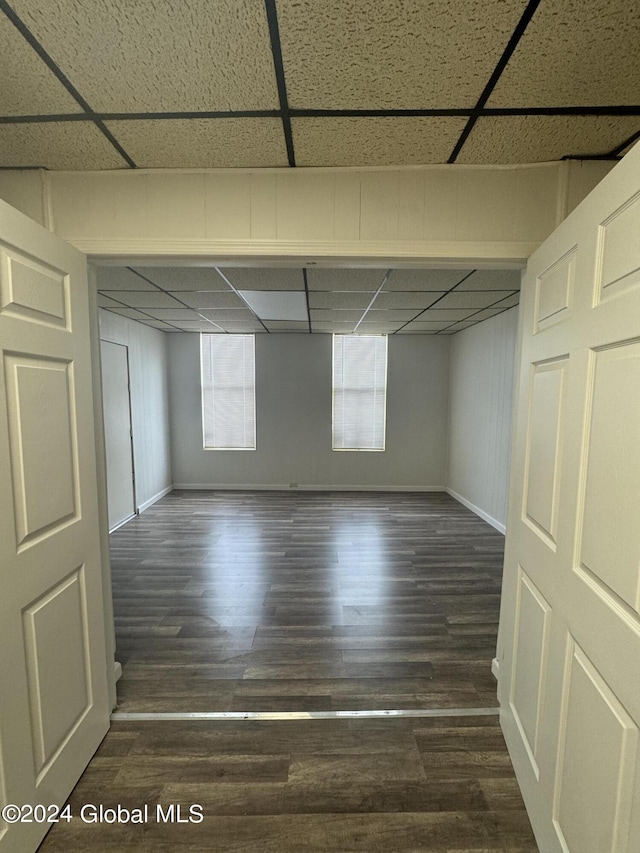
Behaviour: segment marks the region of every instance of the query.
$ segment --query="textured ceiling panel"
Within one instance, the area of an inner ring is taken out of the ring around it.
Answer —
[[[466,123],[466,119],[455,117],[351,117],[311,118],[293,118],[292,123],[296,161],[299,166],[370,166],[436,164],[445,163]]]
[[[490,290],[506,290],[511,291],[520,289],[521,281],[521,270],[476,270],[456,287],[456,292],[465,291]]]
[[[341,323],[313,322],[312,320],[312,329],[314,330],[347,334],[354,330],[355,323]]]
[[[366,320],[372,322],[380,320],[385,322],[392,321],[406,322],[414,318],[417,312],[415,309],[399,309],[383,310],[375,309],[375,302],[374,307],[367,312],[366,316]]]
[[[231,309],[209,310],[199,310],[198,313],[210,320],[216,323],[224,326],[225,323],[232,322],[248,321],[253,322],[256,316],[247,308],[244,309]]]
[[[437,307],[444,309],[471,309],[478,310],[486,308],[505,297],[504,291],[489,291],[459,292],[455,291],[444,296],[438,303]]]
[[[346,322],[351,322],[356,323],[363,316],[363,310],[343,310],[313,309],[310,311],[312,322],[324,322],[328,323],[333,322],[339,323]]]
[[[237,290],[282,290],[287,291],[304,290],[304,281],[302,269],[278,268],[226,268],[221,271]]]
[[[310,308],[330,309],[362,309],[363,312],[368,306],[374,294],[365,292],[360,293],[330,292],[313,292],[309,294],[309,304]]]
[[[4,14],[0,13],[0,79],[2,83],[0,87],[0,115],[26,115],[75,113],[80,111],[79,105],[37,55],[19,32]]]
[[[107,112],[146,111],[272,109],[278,106],[274,69],[263,0],[152,0],[106,0],[88,3],[80,0],[12,0],[11,5],[95,111]]]
[[[152,284],[139,275],[127,268],[123,267],[96,267],[96,274],[98,290],[114,291],[135,290],[149,290],[157,292],[157,288]]]
[[[640,16],[637,3],[626,0],[544,0],[536,12],[489,101],[488,106],[530,107],[535,106],[578,106],[598,104],[638,104],[640,87],[640,64],[638,60],[638,46],[640,42]]]
[[[173,308],[169,309],[150,309],[145,312],[154,318],[169,321],[173,321],[188,320],[197,321],[201,319],[195,311],[183,308]]]
[[[200,309],[225,308],[245,308],[245,303],[235,293],[227,288],[226,292],[187,292],[183,291],[177,293],[182,302],[194,308]]]
[[[470,274],[470,270],[422,270],[402,269],[393,271],[385,286],[384,291],[445,291],[456,285]]]
[[[226,330],[233,333],[242,333],[259,332],[264,331],[264,327],[260,324],[258,320],[248,320],[246,321],[237,321],[227,322],[223,324],[219,324]]]
[[[131,307],[140,308],[164,308],[181,307],[179,303],[172,297],[168,294],[158,291],[115,291],[105,293],[106,296],[114,295],[123,303]]]
[[[504,307],[497,306],[494,308],[490,308],[476,312],[466,318],[478,322],[484,320],[503,312],[505,310]]]
[[[309,325],[307,321],[275,321],[265,320],[265,324],[269,330],[278,332],[283,331],[309,332]]]
[[[96,126],[89,122],[49,122],[45,123],[11,124],[0,125],[0,167],[38,166],[54,170],[116,169],[125,167],[126,163]]]
[[[103,308],[111,307],[116,308],[120,307],[124,307],[122,299],[114,299],[101,293],[98,293],[97,300],[99,307],[105,307]]]
[[[427,308],[440,298],[443,294],[439,292],[393,292],[389,293],[381,292],[374,303],[375,309],[414,309],[419,310]]]
[[[128,318],[133,319],[147,320],[152,318],[145,312],[141,312],[133,308],[126,308],[122,307],[120,308],[113,308],[105,309],[112,312]]]
[[[246,307],[246,303],[231,290],[226,292],[192,293],[184,292],[180,294],[180,299],[186,304],[198,309],[202,308],[215,309],[235,308],[240,309]]]
[[[290,106],[306,108],[391,108],[470,107],[475,104],[523,11],[522,0],[453,0],[447,3],[434,0],[277,0],[281,38]]]
[[[416,323],[443,322],[447,321],[453,323],[467,318],[474,311],[470,310],[440,310],[432,309],[421,314]]]
[[[438,331],[452,326],[451,321],[445,320],[438,322],[434,321],[428,322],[420,322],[419,320],[410,324],[403,329],[402,332],[415,331]]]
[[[312,268],[307,271],[308,286],[310,290],[357,291],[376,291],[381,284],[387,271],[386,269],[344,269]]]
[[[520,300],[520,293],[518,292],[500,301],[496,307],[504,308],[507,307],[513,307],[518,305]]]
[[[197,119],[114,121],[106,123],[109,129],[140,168],[216,168],[239,167],[273,167],[286,166],[288,162],[281,121],[275,118],[226,118],[222,119]]]
[[[598,155],[612,150],[640,128],[640,117],[582,116],[522,116],[494,117],[481,117],[474,127],[457,161],[461,163],[488,164],[510,164],[556,160],[568,155]]]
[[[173,326],[158,320],[147,319],[145,320],[138,320],[145,325],[164,331],[174,331],[177,329]]]
[[[212,268],[192,267],[177,268],[167,267],[135,267],[136,271],[149,280],[165,290],[170,291],[223,291],[228,292],[229,287]]]

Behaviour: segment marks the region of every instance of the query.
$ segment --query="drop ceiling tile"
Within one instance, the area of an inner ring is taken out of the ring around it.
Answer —
[[[154,318],[171,322],[183,320],[199,321],[201,319],[196,312],[183,308],[172,308],[168,309],[149,309],[146,313]]]
[[[420,322],[419,320],[409,324],[401,331],[429,331],[436,332],[451,326],[451,321],[431,322]]]
[[[375,309],[414,309],[418,311],[429,307],[444,294],[440,292],[395,292],[387,293],[383,291],[379,294],[374,303]]]
[[[485,291],[463,292],[453,291],[442,298],[437,304],[437,308],[446,309],[471,309],[476,310],[483,309],[488,307],[505,296],[504,291]]]
[[[519,305],[520,299],[520,293],[516,292],[497,303],[496,307],[503,308],[510,307],[514,307]]]
[[[158,292],[158,289],[151,283],[131,270],[125,267],[98,266],[96,269],[97,287],[99,291],[121,291],[146,290]]]
[[[375,308],[377,299],[374,307],[367,312],[366,319],[369,322],[383,321],[384,322],[393,322],[397,321],[406,322],[414,318],[418,312],[416,309],[395,309],[381,310]]]
[[[297,321],[306,322],[308,318],[307,301],[306,294],[301,291],[250,291],[244,290],[239,292],[254,313],[263,320],[282,321]]]
[[[194,308],[246,308],[245,303],[231,289],[226,292],[212,291],[209,293],[187,293],[183,292],[178,294],[180,299],[186,304]]]
[[[496,291],[500,290],[511,291],[520,289],[521,279],[521,270],[487,270],[481,269],[475,271],[460,284],[456,288],[456,292],[486,290],[492,290]]]
[[[260,290],[289,291],[304,290],[304,281],[302,269],[288,268],[229,268],[222,268],[222,272],[237,290],[247,290],[256,291]]]
[[[217,323],[220,325],[226,330],[233,333],[249,333],[259,331],[264,331],[264,327],[256,319],[251,321],[239,322],[233,322]]]
[[[535,13],[488,102],[489,106],[527,107],[540,106],[572,106],[616,104],[637,104],[640,87],[640,64],[638,60],[638,46],[640,42],[640,17],[636,3],[618,0],[545,0]]]
[[[220,309],[233,308],[241,309],[247,307],[241,298],[227,288],[226,292],[215,291],[207,292],[176,292],[181,301],[194,308],[201,309],[211,309],[218,308]]]
[[[354,292],[350,293],[344,292],[313,292],[309,294],[309,302],[310,308],[327,309],[360,309],[363,311],[367,308],[374,294],[365,292],[358,293]]]
[[[387,271],[386,269],[342,269],[320,268],[308,268],[307,273],[308,286],[310,291],[376,291],[381,284]]]
[[[470,270],[451,270],[447,269],[425,270],[399,269],[393,271],[385,286],[384,291],[445,291],[455,286],[470,273]]]
[[[139,311],[133,308],[109,308],[105,309],[130,319],[145,320],[153,319],[148,313]]]
[[[198,168],[271,167],[288,166],[288,161],[281,121],[276,118],[224,118],[212,119],[123,120],[106,122],[108,128],[140,168]]]
[[[407,327],[397,331],[399,332],[395,334],[404,335],[435,335],[440,333],[438,331],[428,330],[418,330]]]
[[[97,298],[98,306],[104,308],[111,307],[118,308],[125,307],[122,301],[119,301],[103,294],[98,292]]]
[[[352,322],[356,323],[363,316],[363,310],[343,310],[313,309],[310,311],[312,322],[346,322],[344,323]]]
[[[314,330],[347,334],[353,331],[356,323],[335,323],[319,322],[317,323],[312,321],[312,329]]]
[[[297,166],[369,166],[438,164],[446,162],[466,123],[466,118],[450,117],[312,117],[291,119]]]
[[[362,322],[358,327],[356,332],[359,334],[370,334],[374,335],[381,334],[389,334],[394,332],[402,326],[402,322],[391,323],[387,324]]]
[[[219,327],[211,323],[205,321],[189,320],[180,320],[175,322],[175,326],[176,326],[185,331],[191,331],[214,332],[220,331]]]
[[[192,110],[273,109],[279,106],[264,2],[260,0],[217,0],[213,6],[209,0],[160,3],[154,0],[105,0],[99,3],[84,3],[77,0],[59,0],[45,3],[40,0],[12,0],[11,4],[55,61],[97,112],[132,112]]]
[[[440,323],[444,322],[453,323],[467,318],[473,313],[473,309],[461,310],[441,310],[431,309],[421,314],[417,321],[423,324],[427,324],[433,322]]]
[[[476,322],[481,322],[481,321],[497,315],[505,310],[504,307],[500,307],[496,306],[495,308],[489,308],[481,311],[480,310],[467,318]]]
[[[309,332],[309,325],[307,321],[274,321],[264,320],[265,324],[270,331],[280,332],[284,331]]]
[[[229,287],[213,268],[193,267],[137,267],[133,268],[146,278],[166,291],[229,291]]]
[[[0,14],[0,79],[3,83],[0,87],[0,115],[33,115],[75,113],[81,112],[80,106],[61,84],[20,33],[4,14]]]
[[[117,169],[127,165],[122,157],[92,122],[47,122],[40,123],[6,124],[0,125],[0,166],[15,168],[36,166],[54,170]]]
[[[542,162],[560,159],[565,156],[598,155],[608,153],[640,129],[640,117],[622,116],[531,116],[493,116],[480,118],[474,127],[457,160],[458,163],[481,164],[513,164]]]
[[[491,0],[468,0],[464,3],[442,3],[437,0],[323,0],[277,0],[280,33],[290,106],[304,108],[387,108],[470,107],[475,104],[504,49],[522,13],[522,3],[512,0],[496,3]]]
[[[128,306],[138,308],[177,308],[182,306],[169,294],[158,291],[148,291],[103,291],[105,296],[115,295],[123,303]]]
[[[255,322],[255,315],[247,308],[242,309],[233,309],[199,310],[198,313],[212,321],[223,325],[229,322]]]
[[[146,319],[148,320],[141,321],[143,324],[163,331],[175,331],[176,327],[163,322],[158,320]]]

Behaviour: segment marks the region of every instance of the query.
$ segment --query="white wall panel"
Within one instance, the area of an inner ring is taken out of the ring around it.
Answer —
[[[331,335],[256,335],[256,395],[257,449],[253,451],[203,451],[202,443],[199,354],[199,336],[194,334],[170,334],[172,450],[175,484],[198,485],[289,487],[292,482],[302,486],[390,488],[444,488],[446,446],[449,339],[430,336],[390,337],[389,344],[386,451],[382,453],[340,452],[331,451],[331,384],[332,364]]]
[[[504,530],[506,518],[514,368],[518,309],[514,308],[452,336],[450,376],[449,436],[447,487],[451,493],[499,529]]]
[[[100,314],[100,335],[102,339],[129,346],[129,362],[131,386],[131,398],[136,478],[136,496],[138,507],[142,508],[172,485],[169,426],[168,360],[168,335],[125,317],[101,309]]]

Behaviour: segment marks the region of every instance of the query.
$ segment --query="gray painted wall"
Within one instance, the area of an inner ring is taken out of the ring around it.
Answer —
[[[449,425],[449,441],[447,487],[452,494],[503,532],[506,522],[509,467],[518,309],[514,308],[457,334],[451,339]]]
[[[202,445],[200,384],[199,334],[170,334],[170,338],[171,436],[174,482],[177,486],[286,487],[295,482],[301,487],[351,487],[411,489],[444,489],[447,435],[449,338],[430,336],[389,337],[386,452],[334,452],[331,448],[331,423],[332,335],[265,334],[256,336],[256,389],[257,451],[204,451]]]
[[[100,338],[129,346],[132,418],[134,438],[134,454],[136,474],[136,499],[138,507],[142,509],[169,488],[172,483],[169,420],[168,350],[168,336],[157,330],[111,312],[100,310]]]

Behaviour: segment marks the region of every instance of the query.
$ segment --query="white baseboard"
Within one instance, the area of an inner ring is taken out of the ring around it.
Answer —
[[[446,492],[459,502],[469,509],[500,532],[504,535],[506,533],[506,529],[505,525],[498,521],[483,510],[450,488],[446,488]]]
[[[175,483],[172,488],[187,490],[207,490],[276,491],[315,491],[324,492],[341,491],[374,492],[445,492],[446,488],[442,486],[434,486],[362,485],[338,485],[330,484],[315,485],[301,484],[296,486],[288,484],[209,484]]]
[[[146,501],[139,505],[138,510],[139,514],[143,512],[152,505],[168,494],[174,489],[174,485],[172,484],[159,492],[155,495]]]
[[[491,671],[496,680],[499,680],[499,671],[500,663],[497,658],[493,658],[491,664]]]
[[[116,682],[121,678],[122,674],[122,664],[118,661],[114,661],[114,677]]]

